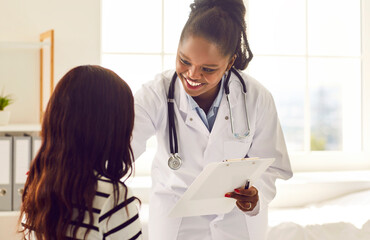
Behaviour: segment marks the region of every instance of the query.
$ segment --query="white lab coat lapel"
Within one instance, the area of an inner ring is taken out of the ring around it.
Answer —
[[[230,108],[227,100],[226,94],[224,94],[217,118],[214,128],[215,132],[212,134],[212,138],[222,138],[223,144],[224,159],[242,158],[246,156],[250,146],[253,136],[253,131],[251,128],[251,132],[248,137],[240,139],[237,138],[233,135],[231,126],[231,122],[233,120],[234,126],[239,134],[243,133],[247,130],[246,125],[246,117],[244,109],[244,96],[241,85],[239,84],[239,80],[235,74],[232,74],[230,80],[230,92],[229,96],[230,102]],[[222,131],[220,128],[223,128],[223,135],[218,134]],[[230,109],[231,109],[232,114],[230,114]]]
[[[229,105],[226,97],[226,93],[223,93],[223,95],[219,110],[218,111],[216,120],[211,134],[212,138],[217,136],[221,133],[225,132],[227,135],[222,137],[234,138],[231,131],[231,125],[230,123],[231,119]],[[230,78],[231,85],[230,86],[230,92],[229,96],[230,100],[230,106],[232,113],[237,112],[238,107],[244,106],[244,100],[241,94],[241,86],[238,84],[232,84],[240,80],[233,73]],[[238,121],[240,119],[234,119],[234,122],[238,124],[242,124],[242,122]],[[243,121],[243,119],[240,120]]]
[[[229,122],[229,111],[226,99],[225,94],[223,94],[221,102],[217,113],[216,120],[212,129],[210,136],[210,138],[214,139],[218,137],[222,138],[223,137],[222,135],[229,130],[228,124]]]
[[[175,99],[179,100],[179,112],[185,123],[188,126],[195,129],[201,133],[207,136],[209,136],[209,131],[195,110],[192,109],[190,105],[182,84],[180,79],[178,77],[176,81]]]

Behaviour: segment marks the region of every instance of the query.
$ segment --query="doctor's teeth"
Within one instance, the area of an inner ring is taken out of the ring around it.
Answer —
[[[201,83],[197,83],[189,80],[187,79],[185,80],[189,83],[188,84],[194,87],[201,85]]]

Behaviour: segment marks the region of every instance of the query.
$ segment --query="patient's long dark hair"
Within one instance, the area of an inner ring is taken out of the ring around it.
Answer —
[[[128,85],[115,73],[102,67],[89,65],[76,67],[68,72],[58,83],[49,101],[42,123],[42,144],[36,158],[32,161],[23,196],[20,219],[24,218],[25,234],[28,228],[34,231],[38,240],[54,240],[65,239],[66,232],[71,221],[77,222],[72,229],[72,234],[75,239],[79,224],[84,220],[85,209],[87,211],[90,224],[93,224],[92,204],[97,188],[97,179],[99,175],[106,177],[113,181],[115,205],[117,205],[119,195],[118,190],[119,184],[126,185],[119,179],[132,174],[133,155],[130,143],[134,120],[134,110],[132,93]],[[78,210],[78,217],[72,219],[73,208]]]

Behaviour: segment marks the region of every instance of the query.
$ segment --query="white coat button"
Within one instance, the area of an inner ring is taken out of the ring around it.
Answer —
[[[193,119],[191,118],[188,120],[193,121]]]
[[[228,120],[230,118],[227,116],[225,116],[225,120]]]

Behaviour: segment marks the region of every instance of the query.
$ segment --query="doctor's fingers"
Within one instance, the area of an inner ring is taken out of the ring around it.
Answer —
[[[242,188],[244,187],[234,189],[234,193],[235,192],[238,194],[246,196],[253,196],[258,195],[258,191],[255,187],[251,186],[250,188],[246,189]]]
[[[256,206],[258,202],[259,198],[258,194],[256,194],[253,196],[247,196],[235,193],[236,192],[231,192],[226,194],[225,193],[225,197],[230,197],[236,199],[236,204],[239,209],[245,212],[248,211],[252,211]]]
[[[237,201],[236,204],[239,209],[245,212],[247,211],[251,211],[256,207],[257,203],[255,203],[244,201]]]
[[[257,194],[253,196],[247,196],[235,193],[236,192],[230,192],[225,194],[225,197],[233,198],[237,200],[237,201],[248,202],[252,202],[250,203],[255,204],[257,203],[259,198]]]

